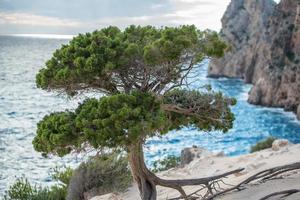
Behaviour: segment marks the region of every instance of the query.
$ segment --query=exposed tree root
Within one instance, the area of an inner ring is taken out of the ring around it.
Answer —
[[[205,178],[194,179],[176,180],[166,180],[156,177],[155,183],[158,185],[175,189],[180,192],[181,196],[176,198],[171,199],[173,200],[177,200],[181,199],[190,200],[197,199],[200,197],[196,195],[198,194],[198,193],[206,188],[208,191],[208,195],[213,195],[214,191],[217,191],[217,185],[219,188],[219,182],[222,182],[222,178],[224,178],[230,175],[243,171],[245,169],[238,169],[218,175]],[[183,186],[191,186],[193,185],[202,185],[201,189],[200,189],[196,191],[191,194],[186,194],[183,188]]]
[[[300,190],[296,189],[290,189],[292,190],[287,190],[273,193],[266,196],[260,199],[261,200],[266,200],[270,198],[270,197],[279,196],[279,195],[283,197],[286,197],[296,193],[300,192]]]
[[[141,143],[134,146],[130,149],[129,158],[129,163],[130,163],[133,176],[138,186],[142,200],[156,200],[156,193],[157,195],[156,187],[157,185],[174,189],[178,191],[182,195],[175,199],[181,199],[188,200],[195,199],[194,195],[187,194],[183,188],[184,186],[201,185],[205,186],[208,190],[210,195],[213,195],[214,191],[216,191],[216,184],[222,180],[222,178],[226,177],[233,174],[240,172],[245,169],[239,169],[224,173],[224,174],[209,177],[205,178],[194,179],[178,180],[168,180],[162,179],[158,177],[147,168],[145,164],[143,154],[142,147]]]
[[[180,194],[180,196],[168,200],[194,200],[198,199],[207,200],[211,200],[218,196],[225,194],[234,190],[239,190],[244,189],[245,185],[251,182],[256,181],[264,181],[269,180],[278,176],[279,175],[289,171],[300,169],[300,162],[292,164],[271,168],[260,172],[253,175],[236,185],[230,185],[225,183],[223,179],[229,176],[240,172],[245,169],[238,169],[224,173],[222,174],[204,178],[193,179],[177,180],[166,180],[156,176],[156,175],[149,170],[145,164],[144,160],[142,143],[137,143],[139,144],[133,145],[129,152],[129,161],[131,168],[133,176],[138,186],[142,200],[157,200],[157,193],[156,186],[161,186],[171,188],[177,190]],[[187,194],[183,187],[185,186],[199,186],[199,189],[189,194]],[[270,195],[273,196],[278,194],[275,193]],[[289,192],[296,192],[294,189]],[[266,196],[265,199],[270,197]]]
[[[181,200],[179,199],[190,200],[198,199],[207,200],[211,200],[218,196],[219,196],[234,190],[240,190],[244,189],[244,186],[249,183],[255,181],[264,181],[269,180],[277,176],[286,172],[300,169],[300,162],[290,164],[272,168],[257,173],[236,185],[231,185],[227,184],[222,180],[228,176],[242,171],[244,169],[239,169],[219,175],[200,179],[178,180],[165,180],[158,178],[161,181],[157,181],[156,184],[159,185],[176,189],[174,185],[182,189],[183,186],[198,185],[201,187],[192,193],[191,194],[181,193],[180,197],[168,199],[171,200]],[[275,193],[268,195],[260,200],[265,200],[273,196],[282,195],[290,195],[297,192],[300,192],[300,190],[295,189]],[[220,186],[227,187],[226,190]]]

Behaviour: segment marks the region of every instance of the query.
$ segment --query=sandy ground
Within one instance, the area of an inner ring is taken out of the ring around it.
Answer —
[[[246,168],[243,172],[229,176],[225,181],[226,183],[233,184],[237,183],[256,173],[266,169],[296,162],[300,162],[300,144],[296,145],[289,145],[282,147],[277,151],[269,149],[254,153],[235,157],[227,157],[214,154],[209,154],[204,157],[195,160],[183,168],[172,169],[158,174],[161,177],[168,179],[181,179],[205,177],[219,174],[239,168]],[[254,183],[247,186],[244,190],[232,192],[218,198],[218,200],[257,200],[271,193],[288,189],[300,189],[300,171],[293,171],[295,172],[289,173],[280,179],[271,180],[264,183]],[[136,186],[134,185],[126,192],[117,196],[111,194],[100,197],[95,197],[91,200],[103,200],[107,199],[114,200],[140,200]],[[158,187],[158,200],[164,200],[170,198],[179,196],[177,192],[171,189]],[[300,200],[300,195],[299,193],[284,199],[291,200]],[[190,187],[185,188],[187,192],[195,191],[198,187]]]

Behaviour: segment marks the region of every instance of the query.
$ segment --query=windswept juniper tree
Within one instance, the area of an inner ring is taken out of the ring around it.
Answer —
[[[156,185],[177,189],[183,199],[188,199],[182,186],[202,184],[204,179],[174,180],[165,180],[158,177],[147,168],[144,161],[143,146],[147,138],[165,134],[174,129],[179,129],[186,126],[192,126],[204,131],[219,130],[226,131],[231,128],[234,117],[230,110],[235,101],[210,90],[204,91],[189,90],[182,86],[189,84],[188,80],[189,74],[197,69],[199,62],[208,57],[222,56],[226,46],[214,32],[197,30],[195,26],[182,26],[175,28],[157,28],[150,26],[142,27],[133,25],[122,31],[115,27],[110,27],[95,31],[91,33],[81,34],[71,40],[69,44],[63,46],[54,53],[52,58],[46,63],[46,67],[40,70],[36,78],[37,86],[42,89],[63,91],[71,96],[86,90],[96,91],[106,95],[98,100],[94,98],[85,100],[75,111],[56,112],[46,116],[38,124],[37,134],[33,141],[34,148],[39,152],[56,154],[62,156],[76,150],[82,150],[87,147],[92,147],[96,149],[108,148],[113,149],[121,149],[127,152],[132,174],[138,186],[141,198],[145,200],[155,200],[157,195]]]

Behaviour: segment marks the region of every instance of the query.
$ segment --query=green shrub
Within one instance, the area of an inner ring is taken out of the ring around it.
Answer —
[[[259,142],[255,145],[251,147],[251,153],[266,149],[270,148],[272,147],[272,143],[277,139],[273,137],[269,137],[264,140]]]
[[[69,184],[68,191],[67,200],[83,200],[87,192],[90,196],[102,195],[107,193],[116,192],[121,192],[127,189],[131,185],[132,181],[130,170],[128,165],[128,161],[126,157],[116,153],[111,154],[107,154],[90,158],[87,162],[82,163],[74,172]]]
[[[167,156],[165,159],[161,160],[158,160],[153,163],[153,167],[155,167],[151,170],[156,173],[156,172],[163,171],[179,166],[180,162],[180,157],[172,155]]]
[[[65,200],[66,194],[66,189],[62,187],[56,186],[54,186],[50,188],[47,187],[43,188],[40,186],[35,185],[31,185],[27,179],[25,178],[20,178],[16,180],[16,182],[12,185],[11,185],[9,189],[6,193],[4,197],[5,200]]]
[[[60,183],[60,185],[67,186],[68,186],[73,174],[74,170],[72,168],[68,167],[65,167],[62,171],[60,168],[56,167],[57,168],[54,168],[51,176],[53,180],[54,180]]]
[[[84,193],[88,192],[92,194],[99,195],[114,192],[121,192],[128,188],[132,184],[132,179],[129,168],[127,158],[116,153],[112,154],[106,154],[90,158],[87,162],[82,163],[76,170],[67,167],[63,169],[58,168],[54,168],[51,174],[52,179],[58,183],[51,187],[42,187],[38,185],[32,184],[25,178],[18,178],[15,183],[10,186],[5,195],[4,200],[64,200],[68,199],[73,200],[80,200],[84,199]]]
[[[72,175],[73,171],[72,169],[67,167],[65,170],[60,170],[59,168],[55,168],[52,175],[51,175],[54,180],[58,182],[57,184],[51,187],[43,187],[36,185],[32,185],[27,179],[23,177],[16,180],[14,184],[12,184],[6,192],[4,199],[7,200],[65,200],[67,195],[67,187],[69,183],[69,181]]]

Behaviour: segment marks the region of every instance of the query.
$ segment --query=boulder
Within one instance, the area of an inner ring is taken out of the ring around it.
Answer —
[[[213,156],[213,153],[203,148],[195,146],[194,146],[190,148],[184,148],[181,152],[181,166],[187,165],[187,164],[191,163],[194,159],[198,158],[198,159],[210,156]]]
[[[281,149],[281,148],[286,146],[290,144],[290,142],[288,140],[284,139],[277,139],[279,140],[275,140],[272,144],[272,149],[273,151],[277,151]]]

